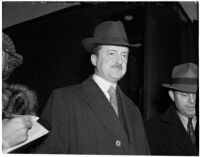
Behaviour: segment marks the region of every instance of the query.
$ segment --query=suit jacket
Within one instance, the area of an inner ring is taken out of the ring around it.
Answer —
[[[176,112],[174,105],[171,105],[164,115],[161,115],[154,117],[147,121],[146,126],[147,135],[152,155],[185,155],[183,156],[192,155],[198,155],[197,145],[193,144],[190,138],[183,125]],[[198,124],[196,127],[196,142],[198,145]]]
[[[90,77],[81,84],[63,88],[55,90],[50,97],[46,106],[43,112],[42,117],[50,122],[51,126],[51,131],[47,137],[36,149],[36,153],[79,154],[149,154],[149,148],[145,133],[144,126],[139,109],[135,106],[129,98],[125,96],[119,88],[119,94],[121,99],[124,116],[127,128],[127,134],[121,122],[115,113],[104,94],[96,83]]]

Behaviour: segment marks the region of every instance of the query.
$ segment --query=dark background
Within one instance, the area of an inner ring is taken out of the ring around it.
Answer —
[[[35,90],[38,96],[40,104],[38,114],[40,114],[47,100],[53,89],[74,84],[80,83],[94,72],[90,60],[90,54],[85,50],[81,44],[82,39],[93,36],[93,32],[96,25],[105,20],[121,20],[125,27],[130,43],[141,45],[138,47],[130,50],[130,53],[127,72],[125,76],[119,83],[122,89],[135,103],[140,109],[144,119],[148,119],[154,114],[164,112],[169,105],[170,101],[167,90],[161,87],[161,83],[166,83],[170,79],[172,68],[176,65],[188,62],[193,62],[198,64],[198,21],[191,21],[184,12],[180,5],[176,2],[108,2],[95,2],[91,3],[83,2],[79,5],[74,6],[31,20],[3,29],[3,32],[7,33],[13,41],[15,45],[17,53],[23,55],[24,59],[23,64],[17,68],[9,80],[12,83],[19,83],[24,84]],[[124,15],[133,15],[133,21],[125,20]]]

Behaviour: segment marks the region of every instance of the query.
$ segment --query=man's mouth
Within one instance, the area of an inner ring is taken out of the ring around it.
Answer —
[[[122,70],[124,68],[120,65],[114,65],[111,67],[119,70]]]
[[[190,110],[194,110],[195,108],[195,106],[187,106],[187,109]]]

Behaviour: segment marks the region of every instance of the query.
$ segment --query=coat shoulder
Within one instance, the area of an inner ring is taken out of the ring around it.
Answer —
[[[137,109],[138,108],[136,104],[135,106],[135,103],[127,96],[126,95],[119,87],[120,94],[122,98],[126,103],[127,104],[133,108]]]
[[[133,112],[133,115],[135,115],[136,114],[136,117],[137,117],[137,114],[141,114],[141,112],[139,108],[129,97],[125,95],[125,99],[127,103],[126,103]],[[138,113],[136,114],[136,113]]]
[[[68,95],[74,95],[79,89],[80,91],[81,84],[75,84],[77,85],[73,85],[59,88],[53,90],[52,94],[55,95],[53,94],[57,95],[55,94]]]

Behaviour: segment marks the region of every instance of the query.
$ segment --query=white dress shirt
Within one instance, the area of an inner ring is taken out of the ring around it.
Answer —
[[[183,115],[178,112],[177,111],[178,116],[182,123],[186,131],[187,131],[188,117],[183,116]],[[192,120],[193,128],[195,131],[197,121],[196,116],[194,116]]]
[[[107,92],[110,87],[110,86],[114,86],[115,90],[117,85],[118,84],[114,84],[110,82],[105,80],[99,76],[95,74],[94,73],[92,77],[93,79],[97,84],[103,92],[104,93],[106,97],[109,101],[110,103],[110,96],[108,92]]]

